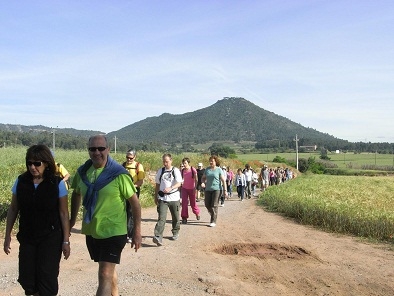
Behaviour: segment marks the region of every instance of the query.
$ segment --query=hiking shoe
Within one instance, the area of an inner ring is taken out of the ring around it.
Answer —
[[[213,222],[209,224],[209,227],[215,227],[216,225],[217,224]]]
[[[180,234],[175,234],[170,238],[175,241],[176,240],[178,239],[179,235]]]
[[[187,219],[182,219],[182,224],[187,224]]]
[[[220,207],[224,207],[224,204],[220,204]]]
[[[162,237],[156,236],[153,237],[153,242],[157,244],[157,246],[161,246],[163,245],[162,241]]]
[[[196,215],[196,220],[200,220],[201,219],[200,215]]]

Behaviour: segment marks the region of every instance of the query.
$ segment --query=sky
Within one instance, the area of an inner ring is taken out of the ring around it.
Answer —
[[[147,118],[165,113],[182,114],[207,107],[226,97],[242,97],[256,105],[300,124],[351,142],[394,142],[394,1],[373,0],[273,1],[260,0],[138,1],[126,0],[14,1],[0,0],[0,124],[42,125],[55,128],[70,128],[111,132]]]

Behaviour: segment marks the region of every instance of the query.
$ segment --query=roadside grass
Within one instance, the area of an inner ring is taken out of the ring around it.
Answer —
[[[347,234],[394,243],[394,197],[392,193],[394,189],[393,177],[335,176],[305,174],[295,179],[278,186],[271,186],[259,196],[259,204],[263,205],[267,210],[281,213],[303,224],[313,225],[331,232]]]

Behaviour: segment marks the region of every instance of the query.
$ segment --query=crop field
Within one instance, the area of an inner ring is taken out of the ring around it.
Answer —
[[[394,167],[394,155],[392,154],[358,153],[360,154],[350,153],[330,153],[326,156],[328,156],[332,162],[338,166],[338,168],[352,168],[359,169],[365,167],[371,167],[375,166],[382,167]],[[245,161],[256,160],[263,162],[270,162],[277,156],[281,157],[288,160],[296,160],[296,153],[267,153],[265,154],[244,154],[238,155],[238,159]],[[320,152],[309,152],[307,153],[299,153],[298,157],[307,159],[310,157],[314,157],[317,161],[320,157]]]
[[[270,186],[260,197],[260,203],[271,211],[279,212],[296,219],[299,223],[314,225],[333,232],[350,234],[363,237],[393,242],[394,230],[394,181],[393,177],[335,176],[305,174],[301,177],[277,186]]]

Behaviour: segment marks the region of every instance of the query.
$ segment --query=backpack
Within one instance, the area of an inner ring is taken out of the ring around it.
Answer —
[[[162,167],[161,172],[159,179],[160,183],[162,178],[162,177],[165,171],[165,167]],[[175,180],[174,166],[171,171],[172,174]]]
[[[61,163],[60,165],[60,163],[56,163],[57,167],[57,172],[60,178],[63,179],[64,177],[59,170],[60,168]],[[69,189],[71,185],[70,182],[70,177],[69,179],[65,181],[67,189]]]
[[[138,162],[136,162],[136,164],[134,168],[128,168],[130,169],[134,169],[137,177],[139,172],[139,167],[140,163]],[[122,165],[125,169],[127,164],[126,162],[123,162]],[[131,177],[131,174],[130,175]],[[134,183],[134,180],[133,181]]]
[[[192,175],[192,179],[194,179],[195,173],[195,169],[194,171],[192,165],[191,167]],[[183,179],[183,174],[185,169],[184,167],[181,172],[182,177]]]

